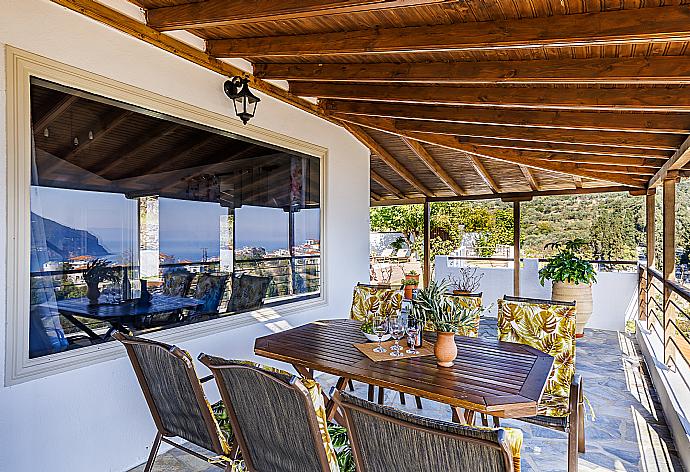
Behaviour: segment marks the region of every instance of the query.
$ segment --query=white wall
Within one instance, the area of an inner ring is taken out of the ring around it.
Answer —
[[[121,471],[144,461],[154,434],[153,425],[128,361],[122,358],[10,387],[0,387],[0,472],[61,471]],[[326,195],[326,261],[328,306],[184,343],[183,347],[194,353],[205,352],[229,357],[252,358],[253,339],[257,336],[320,318],[345,316],[351,299],[350,289],[357,281],[368,280],[369,224],[368,151],[341,128],[262,95],[256,118],[250,123],[328,148]],[[222,92],[222,77],[44,0],[0,0],[0,48],[6,44],[22,49],[218,113],[230,114],[231,104]],[[0,62],[0,187],[0,288],[0,339],[5,340],[6,300],[6,228],[6,125],[5,118],[6,86],[5,57]],[[4,346],[0,351],[0,366],[4,366]]]
[[[638,276],[636,272],[597,272],[597,282],[593,287],[593,295],[594,309],[587,327],[591,328],[624,331],[626,320],[634,318],[637,308],[637,284]],[[512,268],[479,268],[477,273],[484,273],[479,291],[483,291],[483,300],[485,305],[494,304],[488,316],[496,316],[496,301],[505,295],[513,295],[513,269]],[[538,279],[538,261],[534,259],[526,259],[520,271],[520,295],[524,297],[542,298],[549,299],[551,294],[551,281],[545,281],[545,286],[541,286]],[[436,256],[434,279],[441,280],[453,274],[455,270],[467,261],[451,260],[446,256]]]

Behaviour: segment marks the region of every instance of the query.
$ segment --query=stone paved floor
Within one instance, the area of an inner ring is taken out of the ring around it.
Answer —
[[[596,414],[596,419],[586,418],[587,452],[580,456],[580,471],[593,472],[613,471],[640,472],[682,471],[676,452],[659,403],[635,343],[624,334],[610,331],[587,330],[585,338],[577,342],[577,371],[583,376],[586,394]],[[522,454],[522,471],[527,472],[557,472],[566,470],[566,434],[521,422],[505,420],[502,425],[518,427],[523,430],[525,438]],[[154,470],[170,472],[203,472],[220,470],[175,449],[158,457]],[[424,399],[424,410],[416,410],[413,400],[408,397],[407,406],[400,406],[397,393],[388,391],[385,399],[387,404],[441,419],[450,419],[450,407]],[[482,322],[481,336],[495,336],[495,320],[487,319]],[[327,391],[335,380],[330,376],[322,375],[319,380]],[[356,383],[356,392],[366,397],[366,386]],[[131,470],[131,472],[143,472],[143,466]]]

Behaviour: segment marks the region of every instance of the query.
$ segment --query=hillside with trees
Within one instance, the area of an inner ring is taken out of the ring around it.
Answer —
[[[632,197],[626,193],[599,194],[541,197],[521,204],[523,255],[531,257],[545,257],[544,246],[550,242],[580,238],[591,242],[590,257],[609,260],[618,259],[636,260],[639,256],[637,248],[645,245],[645,213],[643,197]],[[463,233],[478,233],[481,256],[490,256],[498,243],[512,245],[513,231],[512,205],[498,201],[462,202],[433,203],[431,207],[432,239],[431,244],[432,255],[447,254],[460,246]],[[422,250],[423,205],[410,205],[398,207],[375,207],[371,209],[371,231],[400,231],[409,245],[420,254]],[[684,180],[677,186],[677,246],[683,253],[679,262],[687,264],[690,251],[690,180]],[[657,234],[660,239],[662,197],[657,195]]]

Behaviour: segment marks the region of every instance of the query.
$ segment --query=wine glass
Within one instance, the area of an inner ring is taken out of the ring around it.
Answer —
[[[418,335],[420,326],[416,321],[411,321],[406,330],[408,336],[409,344],[409,348],[405,352],[408,354],[419,354],[419,352],[416,348],[417,336]]]
[[[392,352],[389,354],[394,357],[399,357],[403,355],[401,351],[402,351],[403,347],[399,346],[399,342],[405,334],[405,328],[402,322],[399,318],[394,318],[396,319],[391,319],[389,326],[391,335],[395,340],[395,345],[391,347]]]
[[[388,329],[388,321],[386,317],[382,316],[374,316],[372,320],[372,328],[374,333],[378,339],[378,347],[374,348],[372,352],[383,353],[388,351],[384,348],[383,348],[381,344],[382,340],[382,336],[387,333]]]

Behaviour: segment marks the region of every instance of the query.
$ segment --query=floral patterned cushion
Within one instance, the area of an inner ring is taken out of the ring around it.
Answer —
[[[197,309],[197,314],[212,314],[217,312],[225,290],[228,275],[223,275],[201,274],[198,279],[196,289],[193,297],[202,301],[204,304]]]
[[[467,309],[481,308],[482,304],[482,296],[454,295],[447,295],[448,299],[453,301],[455,304]],[[479,330],[481,317],[481,313],[478,311],[472,327],[458,327],[457,334],[459,335],[471,337],[477,337]]]
[[[395,316],[400,314],[402,307],[402,294],[395,290],[390,288],[372,287],[364,285],[358,285],[354,288],[352,305],[349,318],[360,321],[366,321],[376,314],[381,314],[387,316]]]
[[[264,299],[269,285],[271,281],[271,277],[265,277],[255,276],[247,274],[237,277],[233,277],[232,286],[232,291],[228,310],[234,312],[245,311],[260,308],[263,304]]]
[[[184,271],[178,271],[174,272],[169,272],[163,275],[163,285],[162,290],[163,294],[173,296],[182,297],[186,297],[192,280],[195,275]]]
[[[535,348],[554,357],[554,363],[538,408],[538,415],[557,417],[568,416],[568,409],[570,387],[575,371],[575,306],[553,304],[498,300],[498,340],[525,344]]]

